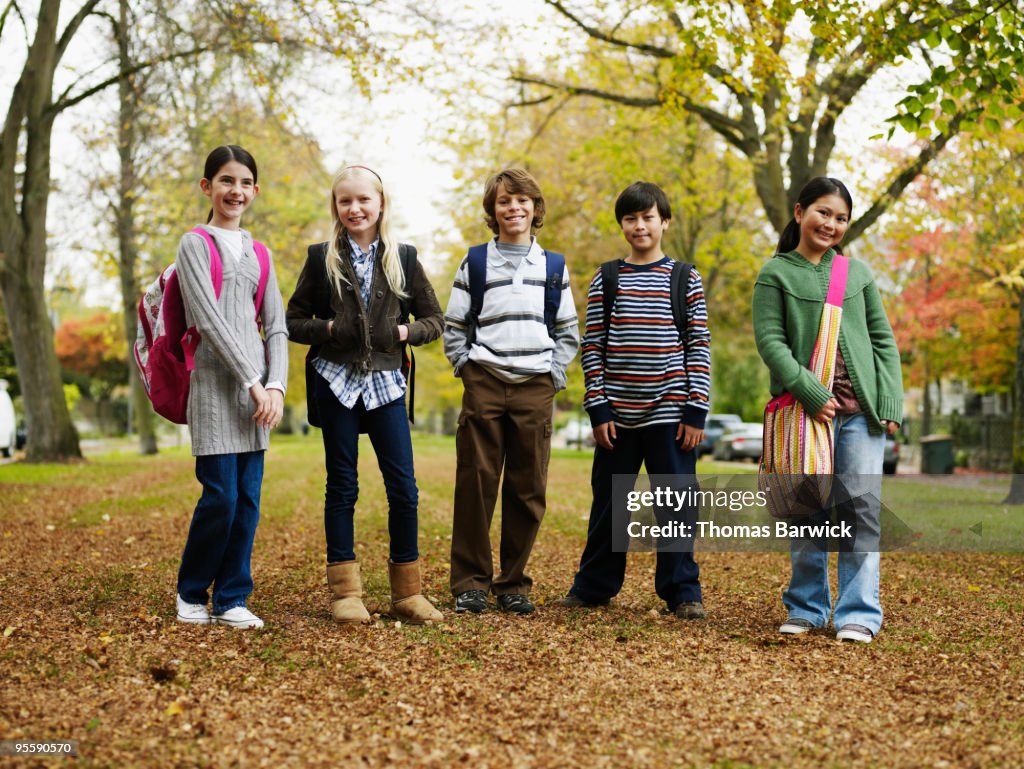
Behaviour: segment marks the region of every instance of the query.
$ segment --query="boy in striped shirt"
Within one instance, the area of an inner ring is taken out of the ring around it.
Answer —
[[[446,315],[445,352],[464,384],[463,407],[458,422],[450,585],[457,613],[485,611],[488,591],[495,593],[499,610],[529,615],[535,607],[528,597],[533,581],[524,571],[546,508],[546,488],[554,394],[565,387],[567,367],[579,347],[578,321],[566,267],[561,269],[559,301],[549,333],[545,312],[548,256],[533,236],[543,223],[545,203],[535,179],[523,169],[509,168],[487,180],[483,202],[487,224],[498,237],[486,244],[485,290],[476,323],[471,323],[470,256],[463,260],[456,274]],[[503,470],[500,574],[494,578],[489,531]]]
[[[582,360],[586,386],[584,405],[591,419],[596,444],[592,474],[593,499],[586,546],[571,589],[558,605],[571,608],[603,606],[622,589],[627,552],[613,552],[614,527],[624,528],[629,520],[613,520],[613,476],[625,475],[635,479],[643,463],[648,474],[695,475],[696,447],[702,441],[710,388],[710,338],[702,280],[694,268],[685,282],[685,333],[680,333],[672,308],[672,260],[663,253],[661,244],[672,215],[666,194],[656,185],[640,181],[623,190],[615,204],[616,217],[631,253],[618,263],[618,285],[606,329],[602,272],[598,271],[589,288]],[[677,540],[669,548],[659,541],[654,588],[671,612],[684,619],[704,619],[698,567],[691,551]],[[697,512],[692,508],[658,512],[659,525],[671,520],[694,526]]]

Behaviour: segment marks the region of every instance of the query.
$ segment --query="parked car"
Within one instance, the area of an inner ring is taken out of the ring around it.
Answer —
[[[17,447],[18,435],[16,417],[12,401],[8,392],[9,382],[5,379],[0,379],[0,454],[4,457],[10,457],[13,450]]]
[[[763,427],[761,423],[742,423],[730,426],[718,439],[714,444],[713,455],[715,459],[727,461],[743,458],[757,461],[762,455]]]
[[[883,462],[883,472],[888,475],[896,474],[899,458],[900,445],[894,436],[886,434],[885,439]]]
[[[592,448],[595,444],[592,429],[589,419],[572,419],[559,429],[557,434],[564,442],[565,446],[571,448]]]
[[[741,424],[742,420],[740,416],[733,414],[711,414],[706,419],[703,439],[697,448],[697,456],[699,457],[712,452],[715,444],[717,440],[729,427]]]

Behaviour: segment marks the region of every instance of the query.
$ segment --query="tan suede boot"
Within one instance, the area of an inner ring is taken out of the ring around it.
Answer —
[[[421,581],[419,561],[398,564],[388,561],[392,605],[389,614],[396,619],[411,624],[423,624],[427,622],[441,622],[444,616],[421,594]]]
[[[327,578],[332,597],[330,609],[333,617],[337,622],[345,624],[366,623],[371,622],[371,618],[361,600],[362,592],[359,563],[354,560],[350,561],[328,564],[327,569]]]

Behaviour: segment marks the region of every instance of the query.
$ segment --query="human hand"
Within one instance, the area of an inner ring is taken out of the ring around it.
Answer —
[[[683,451],[691,451],[695,449],[704,438],[704,430],[680,422],[677,429],[676,439]]]
[[[271,406],[270,397],[268,393],[261,383],[257,382],[249,388],[249,394],[256,406],[252,419],[256,422],[261,424],[268,410]]]
[[[613,447],[613,443],[616,437],[615,423],[611,421],[593,427],[593,436],[597,444],[603,448],[611,450]]]
[[[270,406],[267,417],[263,424],[266,428],[273,429],[279,425],[283,417],[284,393],[275,388],[267,391],[270,399]]]
[[[899,423],[892,421],[882,420],[882,423],[888,435],[894,435],[898,431],[900,426]]]
[[[819,411],[813,417],[816,421],[823,422],[831,421],[835,416],[839,404],[835,398],[830,398]]]
[[[398,326],[398,334],[400,342],[404,342],[408,339],[409,331],[408,326],[403,324]]]

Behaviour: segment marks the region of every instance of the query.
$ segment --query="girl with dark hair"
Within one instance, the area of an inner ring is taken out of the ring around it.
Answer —
[[[856,536],[851,548],[844,545],[838,557],[838,595],[833,611],[828,580],[828,549],[818,541],[791,540],[792,581],[782,597],[789,617],[779,630],[784,634],[801,634],[827,625],[831,617],[839,639],[869,643],[881,628],[883,615],[879,597],[879,554],[878,547],[884,433],[894,434],[901,420],[903,395],[899,352],[870,270],[863,262],[849,260],[833,379],[827,388],[809,368],[832,272],[832,264],[851,220],[852,199],[845,185],[837,179],[817,176],[802,189],[775,255],[759,272],[753,293],[753,323],[758,350],[770,372],[770,389],[773,397],[789,391],[818,422],[833,422],[835,491],[841,490],[842,499],[834,498],[844,514],[854,516]]]
[[[216,148],[207,158],[200,187],[212,204],[207,224],[201,227],[216,246],[222,268],[219,295],[212,280],[212,256],[206,237],[194,231],[182,236],[175,262],[188,326],[197,329],[202,339],[195,352],[190,384],[187,417],[202,495],[195,508],[178,575],[177,617],[182,623],[221,624],[240,629],[263,627],[263,621],[245,606],[253,587],[250,563],[259,510],[264,458],[270,430],[281,421],[288,360],[284,309],[272,263],[261,266],[251,235],[240,227],[241,216],[259,192],[256,162],[243,148],[231,145]],[[256,299],[261,284],[266,287],[258,318]],[[213,589],[211,613],[207,606],[210,585]]]

